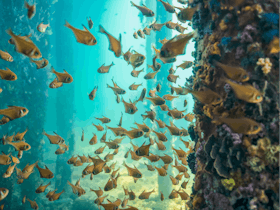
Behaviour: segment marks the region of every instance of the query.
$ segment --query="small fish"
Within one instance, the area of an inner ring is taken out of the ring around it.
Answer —
[[[57,190],[56,188],[55,190],[51,191],[48,192],[46,196],[46,198],[49,198],[53,196]]]
[[[148,114],[146,115],[141,114],[143,115],[141,115],[143,118],[144,121],[147,117],[148,118],[153,122],[155,119],[156,114],[152,109],[151,111],[148,111],[144,112]]]
[[[11,121],[15,119],[20,118],[26,116],[29,112],[29,110],[24,107],[14,106],[8,106],[8,108],[4,109],[0,109],[0,115],[3,115],[9,118],[10,120]]]
[[[134,31],[133,36],[135,39],[138,39],[138,34],[139,33],[135,32]]]
[[[160,192],[161,195],[160,198],[162,202],[164,200],[164,196],[162,192]]]
[[[54,174],[50,171],[46,165],[45,166],[45,170],[44,168],[40,168],[36,163],[36,166],[35,166],[38,170],[40,174],[41,179],[42,178],[45,178],[50,179],[54,177]]]
[[[239,118],[228,118],[220,117],[211,121],[213,122],[211,123],[220,124],[224,123],[229,126],[234,133],[241,133],[247,135],[253,135],[259,133],[262,129],[261,125],[255,121],[251,119],[245,117]]]
[[[14,141],[22,141],[24,137],[28,130],[28,128],[26,128],[26,130],[21,133],[18,132],[14,137]]]
[[[125,155],[124,158],[128,158],[128,156],[130,152],[130,150],[128,150]]]
[[[106,129],[106,131],[102,136],[100,140],[100,142],[105,142],[106,141],[107,131]]]
[[[61,148],[58,148],[55,152],[56,155],[64,154],[65,152],[65,150]]]
[[[156,19],[150,26],[151,29],[152,27],[153,31],[161,31],[162,27],[165,26],[165,23],[159,24],[160,23],[156,23]]]
[[[129,199],[128,198],[124,198],[124,199],[121,204],[122,208],[125,208],[127,204]]]
[[[137,33],[141,38],[145,39],[145,35],[143,31],[140,29],[137,31]]]
[[[99,197],[96,199],[94,201],[95,204],[100,205],[108,195],[106,195],[102,197]]]
[[[170,175],[170,179],[173,185],[178,185],[179,184],[179,180],[176,179]]]
[[[103,191],[99,186],[99,190],[94,190],[90,188],[90,190],[96,193],[97,197],[99,197],[103,195]]]
[[[87,158],[84,154],[83,156],[78,155],[78,156],[80,159],[82,163],[86,163],[87,162]]]
[[[187,113],[189,114],[185,115],[184,119],[185,117],[185,121],[186,120],[190,122],[192,122],[194,120],[195,116],[195,114]]]
[[[119,146],[117,142],[111,141],[113,142],[104,142],[108,147],[110,149],[115,149],[119,148]]]
[[[110,65],[106,66],[104,66],[104,64],[100,67],[98,68],[97,72],[100,73],[109,73],[110,68],[114,65],[113,61]]]
[[[42,185],[42,184],[36,189],[35,193],[38,193],[36,194],[40,193],[45,192],[46,188],[52,183],[50,182],[46,185]]]
[[[236,97],[241,100],[245,101],[249,103],[259,103],[263,101],[263,96],[261,92],[251,85],[249,84],[245,84],[241,85],[233,82],[228,79],[225,79],[224,77],[224,81],[229,84],[232,88],[234,92]]]
[[[212,89],[205,88],[205,90],[200,91],[196,91],[188,89],[186,89],[184,90],[188,93],[191,93],[194,97],[202,103],[205,104],[210,104],[215,105],[219,104],[223,101],[221,96],[217,93],[211,90]]]
[[[145,132],[149,132],[150,130],[148,126],[143,122],[143,124],[139,124],[135,122],[134,124],[136,124],[138,128]]]
[[[165,151],[166,149],[165,145],[160,141],[159,142],[155,141],[156,145],[157,143],[158,150]]]
[[[175,108],[172,110],[168,109],[168,113],[166,113],[174,119],[181,119],[185,116],[184,115],[183,113],[187,110],[180,111]]]
[[[119,103],[120,103],[120,97],[117,93],[116,95],[116,102]]]
[[[0,87],[0,93],[4,92],[3,91],[2,87],[1,89]],[[0,121],[0,126],[2,124]]]
[[[183,150],[180,148],[180,150],[175,149],[172,145],[172,148],[176,153],[178,157],[183,158],[187,156],[187,153]]]
[[[175,74],[175,72],[176,72],[173,68],[172,66],[169,70],[169,74]]]
[[[46,33],[45,32],[48,26],[49,28],[50,26],[50,24],[43,24],[43,22],[42,22],[37,26],[37,30],[42,33]]]
[[[191,61],[186,61],[184,62],[178,66],[177,65],[177,69],[180,68],[184,69],[183,70],[187,68],[190,68],[193,64],[193,62]]]
[[[54,201],[59,199],[61,195],[61,194],[65,192],[64,188],[60,193],[54,193],[50,198],[49,196],[49,201]]]
[[[90,94],[89,95],[88,93],[89,99],[93,101],[95,99],[97,90],[98,88],[98,86],[95,86],[93,90],[92,90]]]
[[[197,10],[199,6],[199,5],[198,3],[195,7],[191,8],[190,6],[186,8],[181,9],[181,10],[177,15],[178,20],[184,23],[187,21],[191,21],[194,14]]]
[[[187,100],[185,98],[184,103],[184,107],[188,106],[187,105]]]
[[[166,130],[164,133],[160,132],[155,132],[157,131],[152,130],[157,136],[160,141],[166,142],[168,140],[166,136],[165,137]]]
[[[135,53],[130,56],[128,64],[130,64],[133,66],[133,70],[134,69],[142,65],[145,59],[145,56],[144,55],[139,53],[134,50]]]
[[[65,72],[61,73],[60,73],[56,71],[55,70],[52,66],[51,68],[51,72],[55,74],[57,76],[57,80],[60,82],[67,83],[71,83],[73,82],[73,78],[66,70],[62,70]]]
[[[47,134],[43,129],[43,133],[42,134],[46,136],[47,136],[47,137],[49,140],[51,144],[55,144],[64,143],[65,141],[63,138],[56,133],[54,132],[55,135],[51,135]]]
[[[175,29],[175,27],[179,24],[175,23],[174,24],[171,20],[165,23],[165,24],[167,28],[171,29]],[[165,41],[169,41],[167,39]],[[162,44],[164,44],[163,42]],[[165,43],[166,43],[167,42],[165,42]]]
[[[157,92],[160,92],[161,88],[162,87],[160,83],[158,83],[156,87]]]
[[[139,138],[140,137],[144,135],[144,133],[141,129],[131,128],[133,129],[129,131],[125,131],[124,134],[125,134],[131,139]]]
[[[160,118],[159,120],[155,119],[155,120],[158,124],[159,128],[165,128],[165,124]]]
[[[171,166],[177,169],[179,173],[184,172],[188,171],[187,170],[187,168],[185,166],[181,165],[175,166],[177,165],[173,165]]]
[[[154,78],[158,72],[159,71],[156,71],[148,73],[144,76],[144,79],[148,80],[149,79],[154,79]]]
[[[107,129],[110,129],[115,135],[116,136],[125,136],[125,133],[127,130],[121,127],[120,126],[116,128],[110,127],[106,125],[105,125]]]
[[[167,174],[166,170],[163,168],[157,168],[155,165],[156,170],[157,169],[159,176],[166,176]]]
[[[150,171],[154,171],[155,169],[155,167],[154,169],[152,165],[147,165],[145,162],[144,164],[148,167],[146,168]]]
[[[138,78],[138,77],[141,72],[144,72],[144,69],[138,71],[134,69],[131,73],[132,76]]]
[[[152,98],[146,97],[144,98],[147,99],[151,101],[154,106],[159,106],[164,104],[167,102],[165,100],[157,95],[155,96],[157,97],[150,97]]]
[[[144,99],[146,94],[146,88],[143,88],[143,89],[138,100],[136,102],[142,101],[142,103]]]
[[[146,26],[143,30],[144,34],[149,35],[150,35],[150,33],[152,29],[147,27]]]
[[[155,88],[154,90],[150,90],[149,92],[149,96],[152,97],[156,97],[156,96],[155,92],[157,91]]]
[[[116,57],[120,57],[122,53],[121,46],[121,35],[120,33],[119,39],[120,40],[118,40],[111,35],[107,32],[105,30],[100,24],[99,27],[99,32],[102,33],[103,33],[108,37],[110,45],[109,43],[109,50],[114,52],[114,53]]]
[[[87,165],[85,169],[84,169],[82,173],[83,175],[87,175],[92,173],[94,169],[94,165]],[[73,185],[71,185],[68,183],[71,187]],[[76,193],[74,192],[73,192],[74,194]]]
[[[3,125],[9,122],[11,120],[7,117],[3,116],[1,120],[0,121],[0,125]]]
[[[53,89],[58,88],[63,86],[63,82],[59,82],[57,78],[56,78],[50,83],[49,87]]]
[[[6,51],[4,51],[0,50],[0,58],[4,60],[9,62],[13,62],[13,57]]]
[[[98,154],[99,154],[103,153],[104,149],[105,149],[106,145],[103,147],[101,147],[94,151],[96,152],[93,153]]]
[[[177,75],[169,74],[167,78],[168,81],[176,84],[176,80],[181,77],[178,76],[180,75]]]
[[[26,196],[25,194],[22,200],[22,204],[25,204],[26,200]]]
[[[156,61],[157,57],[157,55],[153,57],[153,64],[152,65],[148,65],[148,68],[152,68],[153,71],[159,71],[161,67],[161,64]]]
[[[176,192],[180,195],[181,199],[182,200],[188,200],[189,199],[189,195],[184,191],[181,189],[182,191],[181,193],[180,190]]]
[[[167,94],[162,97],[162,98],[166,100],[171,101],[174,99],[180,97],[178,96],[173,96],[169,94]]]
[[[12,165],[14,166],[10,165],[6,171],[3,175],[3,178],[7,178],[11,176],[13,172],[15,167],[17,164]]]
[[[12,159],[12,162],[16,164],[20,163],[19,159],[18,158],[11,155]]]
[[[175,26],[176,31],[178,31],[180,33],[184,33],[184,31],[188,29],[186,26],[186,28],[179,24],[177,24],[176,28]]]
[[[103,116],[103,118],[99,118],[95,117],[95,119],[100,120],[103,124],[106,123],[112,122],[110,121],[112,120],[108,118]]]
[[[31,62],[36,64],[37,68],[37,69],[41,69],[46,67],[48,65],[49,61],[47,59],[43,58],[40,60],[36,60],[36,61],[30,58],[30,60]]]
[[[178,194],[176,190],[173,189],[170,194],[169,196],[169,200],[170,199],[178,198]]]
[[[73,164],[77,161],[78,157],[76,157],[72,156],[67,162],[69,164]]]
[[[28,198],[27,199],[27,200],[30,204],[31,208],[36,210],[40,208],[39,207],[36,201],[35,200],[33,201]]]
[[[160,160],[159,156],[157,155],[155,155],[150,152],[150,155],[148,156],[144,156],[152,162],[156,162]]]
[[[123,104],[124,102],[125,112],[126,113],[131,114],[135,114],[138,110],[135,104],[135,102],[133,103],[129,103],[125,102],[123,98],[122,99]]]
[[[162,0],[157,0],[160,1],[162,3],[166,11],[170,13],[175,13],[175,8],[167,2],[165,2]]]
[[[190,39],[194,37],[195,36],[195,32],[191,32],[191,33],[180,35],[178,35],[173,38],[166,43],[161,47],[160,54],[159,54],[161,58],[170,58],[175,57],[178,55],[186,54],[185,53],[185,48]]]
[[[30,5],[27,3],[27,1],[24,2],[24,7],[28,9],[28,11],[27,15],[29,19],[31,19],[35,16],[36,10],[36,4]]]
[[[126,162],[123,162],[123,165],[127,168],[129,176],[131,176],[137,178],[142,178],[142,174],[134,165],[134,168],[131,168],[124,163]]]
[[[130,50],[131,48],[129,48],[127,52],[123,54],[122,52],[122,55],[125,61],[127,61],[129,63],[130,56],[134,53],[131,53]]]
[[[122,113],[121,111],[121,116],[118,126],[122,126],[122,125],[123,111]]]
[[[181,185],[182,188],[186,189],[186,187],[188,183],[188,181],[186,182],[185,180]]]
[[[129,200],[135,200],[136,197],[134,192],[132,190],[128,192]]]
[[[129,89],[132,90],[137,90],[137,89],[140,85],[141,87],[143,83],[139,84],[135,84],[135,81],[133,84],[129,86]]]
[[[94,23],[93,22],[90,17],[88,18],[87,16],[88,25],[89,29],[92,29]]]
[[[14,34],[11,29],[9,29],[5,31],[8,34],[12,37],[13,41],[14,42],[16,47],[16,51],[25,55],[33,59],[38,59],[42,57],[42,55],[40,51],[36,45],[32,42],[30,38],[26,39],[23,39],[23,38]]]
[[[76,28],[72,26],[65,20],[65,24],[64,26],[72,30],[78,43],[80,43],[91,46],[97,44],[97,40],[96,39],[90,32],[82,23],[82,25],[84,29],[85,30],[81,30]]]
[[[94,125],[98,131],[103,131],[104,129],[101,125],[97,125],[93,123],[92,122],[93,127]]]
[[[169,164],[173,162],[173,158],[170,156],[166,154],[164,155],[166,156],[159,156],[160,158],[164,163],[165,164]]]
[[[128,189],[125,189],[123,185],[123,187],[125,195],[129,195],[129,193]]]
[[[21,150],[19,150],[18,153],[17,157],[20,159],[21,159],[23,155],[23,151]]]
[[[105,191],[110,191],[110,190],[114,189],[113,182],[110,177],[108,181],[105,185],[104,190]]]
[[[133,6],[140,10],[144,16],[149,17],[153,17],[155,15],[153,11],[148,8],[143,4],[142,5],[144,6],[139,6],[135,4],[131,1],[130,1],[132,6]]]
[[[146,143],[144,142],[141,147],[140,147],[135,151],[136,155],[141,156],[149,156],[149,149],[151,145],[152,144],[147,145],[143,145]]]
[[[0,75],[1,79],[10,81],[14,81],[17,80],[17,75],[8,68],[6,66],[6,70],[0,69]]]
[[[138,198],[142,200],[145,199],[149,199],[149,197],[151,194],[152,193],[156,191],[154,190],[153,190],[150,192],[145,192],[145,189],[139,196]]]
[[[107,88],[111,88],[114,92],[116,94],[122,95],[126,93],[127,92],[123,89],[118,87],[113,87],[107,84]]]

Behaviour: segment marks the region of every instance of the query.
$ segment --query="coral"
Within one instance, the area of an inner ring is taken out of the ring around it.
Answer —
[[[262,58],[259,58],[258,63],[257,61],[257,65],[258,65],[262,66],[262,70],[264,74],[267,74],[271,71],[272,63],[271,63],[269,58],[264,58],[266,59]]]
[[[226,25],[224,20],[222,20],[219,25],[221,30],[223,31],[227,29],[228,28],[227,25]]]
[[[211,192],[211,193],[205,196],[205,200],[206,204],[211,208],[209,209],[224,209],[233,210],[232,206],[230,206],[230,203],[227,197],[219,193]]]
[[[242,46],[238,46],[236,49],[235,59],[236,57],[236,59],[240,59],[243,55],[245,52],[245,51]]]
[[[229,37],[223,37],[221,40],[221,44],[227,46],[231,40],[233,38]]]
[[[195,153],[190,153],[187,158],[187,161],[192,173],[195,174],[196,172],[195,165],[196,161],[196,157]]]
[[[227,190],[232,191],[233,187],[234,189],[235,183],[235,182],[233,178],[229,178],[231,179],[223,179],[221,180],[222,184]]]

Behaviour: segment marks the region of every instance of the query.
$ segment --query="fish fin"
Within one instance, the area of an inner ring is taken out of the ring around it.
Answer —
[[[86,32],[87,30],[89,33],[89,31],[83,23],[82,25]]]
[[[67,22],[69,21],[65,20],[65,25],[64,26],[68,27],[66,28],[71,28],[71,25]]]
[[[121,44],[121,42],[122,37],[120,33],[119,37],[119,41]]]
[[[146,8],[148,7],[142,3],[142,6]]]
[[[136,6],[136,4],[131,1],[130,0],[131,6]]]
[[[99,32],[102,33],[106,33],[105,29],[100,25],[99,26]]]
[[[64,72],[65,73],[69,74],[68,73],[65,69],[63,70]]]

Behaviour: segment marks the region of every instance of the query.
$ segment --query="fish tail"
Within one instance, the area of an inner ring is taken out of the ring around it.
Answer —
[[[24,7],[28,9],[30,8],[30,6],[27,2],[26,0],[24,3]]]
[[[144,114],[141,115],[143,118],[144,121],[147,117],[147,115],[142,115]]]
[[[42,134],[45,135],[46,135],[46,133],[44,129],[43,130]]]
[[[6,33],[11,36],[14,37],[16,36],[13,32],[11,28],[10,28],[6,30]]]
[[[107,88],[111,88],[110,87],[107,83]]]
[[[54,73],[56,72],[53,66],[51,66],[51,72]]]
[[[100,25],[99,26],[99,32],[102,33],[106,33],[105,29]]]
[[[48,186],[51,185],[51,180],[48,184]]]
[[[130,0],[131,6],[136,6],[135,3],[134,3],[131,1]]]
[[[115,65],[112,61],[111,66]]]
[[[66,28],[71,28],[71,25],[67,22],[69,21],[65,20],[65,25],[64,26],[68,27]]]
[[[170,85],[169,87],[171,88],[171,94],[175,93],[174,92],[174,87]]]

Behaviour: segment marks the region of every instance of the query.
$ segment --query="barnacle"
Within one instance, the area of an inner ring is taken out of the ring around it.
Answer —
[[[229,178],[231,179],[225,179],[221,180],[221,182],[225,188],[229,190],[229,191],[233,191],[232,190],[235,185],[235,182],[233,178]]]
[[[245,164],[251,167],[251,169],[255,172],[260,172],[265,169],[265,165],[263,161],[260,158],[256,157],[247,157],[247,162]]]
[[[263,73],[266,74],[267,74],[271,71],[272,63],[271,63],[269,58],[264,58],[266,59],[262,58],[259,58],[257,64],[258,65],[263,66],[262,69]]]
[[[277,154],[279,154],[280,149],[280,145],[272,145],[271,147],[271,145],[267,147],[265,154],[265,160],[269,163],[273,164],[278,162],[279,160],[278,161],[279,157],[278,159]]]

